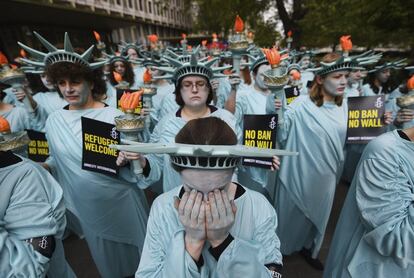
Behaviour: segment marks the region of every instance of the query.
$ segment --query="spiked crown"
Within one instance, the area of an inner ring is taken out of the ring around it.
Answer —
[[[337,60],[333,62],[325,63],[327,62],[320,62],[320,66],[316,68],[309,69],[309,71],[315,71],[317,75],[323,76],[330,73],[343,70],[364,69],[363,65],[364,66],[376,63],[381,58],[382,54],[375,54],[374,51],[367,51],[359,55],[351,56],[345,57],[347,56],[342,56]]]
[[[145,55],[143,51],[143,46],[135,43],[128,43],[124,41],[121,41],[121,44],[118,45],[120,51],[122,56],[128,56],[128,52],[127,54],[128,49],[134,49],[140,57],[145,57]]]
[[[268,61],[266,57],[261,49],[254,46],[255,47],[250,47],[247,51],[250,53],[246,55],[249,57],[249,63],[244,65],[248,65],[250,67],[250,71],[252,72],[258,67],[263,64],[268,64]],[[280,51],[279,52],[281,55],[287,52],[287,49]]]
[[[218,57],[208,60],[205,58],[199,60],[197,57],[198,55],[199,47],[197,47],[191,54],[178,56],[178,55],[169,50],[166,51],[161,60],[166,62],[170,65],[167,67],[154,67],[161,71],[166,73],[166,74],[157,78],[166,79],[170,79],[177,85],[178,81],[184,77],[190,75],[195,75],[202,76],[210,80],[214,78],[226,77],[226,75],[219,73],[222,71],[231,67],[232,66],[216,67],[212,67],[219,58]],[[157,79],[155,76],[154,79]]]
[[[167,144],[159,143],[137,143],[132,141],[124,140],[122,141],[131,145],[111,145],[110,147],[115,149],[140,153],[145,154],[153,153],[154,154],[169,154],[171,158],[171,162],[176,165],[185,168],[210,169],[226,169],[235,168],[243,157],[271,157],[275,155],[280,156],[295,156],[299,153],[284,150],[272,149],[266,149],[253,147],[249,147],[241,145],[199,145],[172,143]]]
[[[32,59],[21,58],[21,61],[31,67],[37,68],[37,71],[44,71],[45,68],[51,65],[62,62],[67,62],[82,65],[88,67],[92,70],[100,67],[104,65],[106,61],[101,61],[93,63],[89,63],[89,59],[91,58],[94,46],[89,47],[83,54],[77,54],[74,50],[67,32],[65,32],[64,39],[64,49],[59,49],[54,46],[39,34],[35,31],[34,34],[41,43],[49,52],[47,53],[42,52],[29,47],[18,41],[19,46],[21,47],[31,55]]]
[[[369,69],[369,73],[373,73],[381,71],[385,69],[400,69],[408,64],[405,61],[407,60],[405,59],[406,58],[395,61],[389,62],[385,62],[384,64],[377,66],[370,70]]]

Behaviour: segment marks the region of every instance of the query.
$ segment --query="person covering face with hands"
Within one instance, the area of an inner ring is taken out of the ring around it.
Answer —
[[[279,249],[280,243],[276,234],[277,220],[275,212],[269,202],[260,194],[232,181],[232,175],[236,164],[216,163],[223,157],[199,157],[190,156],[184,157],[181,164],[172,159],[174,169],[178,171],[182,179],[182,185],[163,194],[156,199],[150,213],[143,253],[136,277],[169,277],[173,272],[176,277],[281,277],[282,258]],[[218,145],[236,145],[237,139],[232,129],[223,121],[215,117],[209,117],[191,120],[180,130],[175,139],[176,143]]]

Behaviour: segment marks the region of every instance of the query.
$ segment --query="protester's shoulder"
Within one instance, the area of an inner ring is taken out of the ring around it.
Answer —
[[[233,114],[227,110],[222,108],[218,108],[218,106],[216,111],[211,114],[214,116],[226,116],[224,117],[229,118],[233,119],[234,118],[234,114]]]
[[[59,109],[58,109],[54,111],[49,114],[47,120],[46,119],[46,124],[47,124],[57,119],[58,118],[62,117],[63,114],[66,110],[63,108]]]
[[[249,95],[253,93],[251,91],[254,89],[250,86],[245,84],[242,85],[240,85],[237,91],[237,97],[240,97],[245,98]]]
[[[400,144],[403,139],[399,136],[397,131],[395,130],[386,133],[372,140],[367,146],[364,151],[364,155],[365,159],[377,158],[384,159],[388,159],[394,157],[399,154],[399,148]]]
[[[122,111],[114,107],[110,106],[107,106],[102,109],[105,109],[105,114],[107,114],[107,113],[115,116],[119,116],[125,114]]]
[[[254,210],[258,213],[257,217],[262,217],[262,216],[266,217],[270,216],[274,216],[276,215],[274,207],[269,202],[264,195],[256,191],[243,187],[246,190],[244,194],[246,194],[244,198],[248,199],[251,204],[255,204],[253,206]]]
[[[15,192],[21,191],[38,198],[39,196],[43,196],[43,199],[48,199],[52,191],[58,193],[62,191],[53,178],[42,166],[37,163],[25,158],[20,158],[23,160],[13,166],[15,167],[13,171],[20,176],[19,183],[15,187]],[[39,199],[36,200],[39,201]]]
[[[151,215],[156,215],[168,213],[169,211],[173,211],[174,205],[173,207],[174,201],[174,197],[179,195],[179,193],[182,187],[180,186],[175,188],[174,188],[169,191],[163,193],[156,198],[153,203],[151,207]]]
[[[301,95],[299,96],[293,100],[291,104],[287,106],[287,112],[291,113],[295,113],[301,111],[301,109],[303,106],[310,105],[314,105],[309,95]]]

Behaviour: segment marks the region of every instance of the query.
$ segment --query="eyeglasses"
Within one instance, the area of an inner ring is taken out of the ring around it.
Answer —
[[[207,82],[199,80],[201,81],[196,81],[195,83],[188,81],[186,81],[182,82],[182,88],[187,90],[191,90],[195,85],[197,89],[204,88],[206,85],[206,83]]]

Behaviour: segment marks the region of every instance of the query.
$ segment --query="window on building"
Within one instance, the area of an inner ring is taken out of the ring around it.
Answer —
[[[143,5],[142,0],[138,0],[139,6],[139,10],[142,11],[143,11]]]
[[[152,13],[152,2],[150,1],[148,1],[148,12],[151,13]]]

